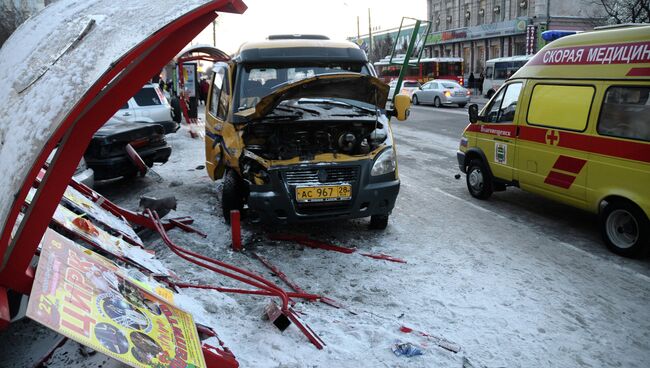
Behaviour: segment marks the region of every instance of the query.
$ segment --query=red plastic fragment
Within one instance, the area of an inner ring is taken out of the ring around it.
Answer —
[[[225,349],[218,348],[203,342],[202,349],[205,360],[206,366],[209,368],[238,368],[239,365],[235,357],[229,350]]]

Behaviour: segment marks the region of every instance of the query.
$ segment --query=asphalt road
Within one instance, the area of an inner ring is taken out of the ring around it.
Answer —
[[[466,188],[465,177],[458,168],[456,154],[460,137],[468,122],[467,108],[420,106],[412,106],[409,118],[406,122],[395,122],[393,126],[398,152],[400,172],[406,175],[426,178],[421,184],[424,190],[434,190],[458,199],[458,205],[465,208],[466,218],[452,220],[457,221],[466,221],[470,227],[475,216],[497,215],[513,219],[523,227],[527,227],[568,247],[573,247],[584,255],[605,258],[614,263],[650,277],[650,260],[631,260],[622,258],[609,252],[601,240],[597,220],[597,216],[523,191],[517,188],[510,188],[504,192],[495,192],[490,199],[483,201],[472,198]],[[435,207],[436,203],[423,203],[428,208]],[[454,174],[462,174],[459,180],[454,179]],[[478,103],[481,108],[485,100],[481,99]]]

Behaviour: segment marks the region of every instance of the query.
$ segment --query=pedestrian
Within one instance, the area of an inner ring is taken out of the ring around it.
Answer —
[[[205,105],[210,86],[209,87],[209,83],[204,77],[201,81],[200,86],[200,94],[203,105]]]
[[[483,72],[481,72],[478,80],[478,84],[479,96],[482,96],[483,94],[483,90],[484,76]]]
[[[475,78],[473,72],[471,72],[468,79],[468,88],[471,90],[473,94],[476,94],[475,87]]]

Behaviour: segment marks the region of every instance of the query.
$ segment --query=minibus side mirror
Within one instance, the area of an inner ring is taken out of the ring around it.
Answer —
[[[469,120],[471,124],[475,124],[479,119],[478,109],[478,105],[476,104],[471,104],[468,109],[469,116]]]
[[[403,121],[407,119],[409,115],[410,111],[410,106],[411,102],[409,96],[400,94],[394,97],[394,108],[391,115],[396,117],[398,121]]]

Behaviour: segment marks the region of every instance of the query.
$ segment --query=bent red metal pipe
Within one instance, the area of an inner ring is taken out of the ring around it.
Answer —
[[[161,225],[160,220],[156,213],[147,209],[146,212],[155,228],[165,243],[175,254],[188,261],[233,279],[270,292],[279,297],[282,301],[283,312],[288,309],[288,297],[284,291],[272,282],[261,277],[253,273],[217,260],[185,249],[176,245],[168,236],[165,230]],[[245,276],[245,277],[214,267],[199,261],[191,257],[197,258]]]

